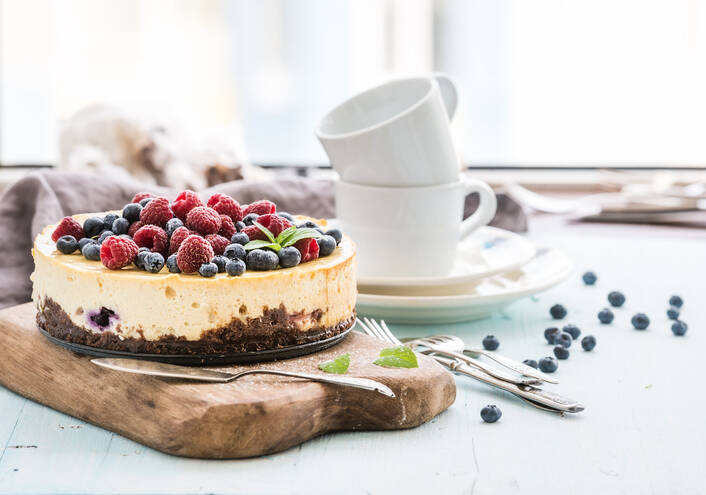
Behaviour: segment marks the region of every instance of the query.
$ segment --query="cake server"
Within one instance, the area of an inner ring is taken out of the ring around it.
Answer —
[[[250,369],[233,373],[200,368],[174,365],[152,361],[121,358],[97,358],[90,361],[96,365],[118,371],[155,376],[222,383],[227,383],[248,375],[257,374],[267,374],[298,378],[324,383],[352,387],[380,393],[389,397],[395,397],[394,392],[384,384],[370,379],[337,375],[324,375],[269,369]]]

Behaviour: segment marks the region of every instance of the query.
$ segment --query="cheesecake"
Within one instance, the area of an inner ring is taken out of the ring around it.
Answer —
[[[33,287],[32,299],[37,306],[37,325],[52,336],[64,341],[102,349],[140,353],[180,355],[202,355],[227,354],[277,349],[325,340],[345,332],[354,324],[356,295],[355,266],[356,249],[351,239],[343,234],[325,256],[300,255],[308,261],[284,268],[280,266],[264,269],[256,263],[251,251],[266,251],[261,258],[274,257],[286,250],[278,245],[266,247],[267,240],[250,241],[244,245],[249,254],[245,260],[232,259],[214,254],[214,259],[203,264],[196,273],[185,273],[176,266],[177,256],[181,256],[186,242],[172,255],[163,245],[155,258],[173,262],[147,271],[145,257],[139,263],[132,244],[133,236],[126,234],[94,237],[85,244],[98,244],[102,237],[101,260],[91,259],[86,249],[72,251],[65,246],[81,235],[63,236],[56,241],[58,225],[49,225],[36,237],[33,249],[35,268],[31,276]],[[113,258],[109,264],[105,259],[108,244],[120,245],[123,241],[128,244],[127,255],[134,262],[116,269]],[[84,225],[91,219],[120,215],[120,211],[72,216],[72,225]],[[222,265],[230,262],[248,267],[240,270],[224,270]],[[310,221],[320,233],[327,228],[326,221]],[[155,251],[141,247],[147,259]],[[213,264],[213,274],[205,269]],[[320,238],[316,243],[325,248]]]

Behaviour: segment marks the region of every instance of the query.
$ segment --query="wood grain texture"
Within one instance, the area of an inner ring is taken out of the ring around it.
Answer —
[[[35,308],[29,303],[0,311],[0,382],[8,388],[26,397],[91,423],[98,425],[166,453],[182,456],[205,458],[242,458],[278,452],[330,431],[403,429],[418,426],[448,408],[455,401],[455,385],[453,377],[430,359],[421,356],[419,369],[386,369],[371,364],[385,344],[354,331],[339,345],[316,354],[259,366],[297,371],[318,372],[317,363],[347,352],[351,354],[350,375],[375,379],[388,385],[397,395],[395,399],[365,391],[281,377],[260,375],[246,377],[225,385],[171,380],[106,370],[92,364],[88,358],[53,345],[38,332],[34,323]]]

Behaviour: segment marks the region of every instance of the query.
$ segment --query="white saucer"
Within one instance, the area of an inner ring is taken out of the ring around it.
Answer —
[[[398,290],[397,295],[388,295],[364,293],[359,292],[356,309],[360,315],[376,317],[396,323],[424,324],[431,323],[450,323],[484,318],[518,300],[545,290],[558,284],[569,276],[573,268],[572,262],[563,252],[552,249],[540,249],[535,257],[524,266],[518,269],[478,281],[471,285],[463,287],[457,294],[437,295],[410,295],[407,289]]]
[[[454,267],[449,275],[440,277],[372,277],[358,276],[358,289],[370,293],[370,288],[391,287],[437,287],[468,284],[482,278],[512,270],[526,264],[535,254],[536,250],[535,245],[521,235],[498,228],[485,226],[480,228],[460,243],[458,249]]]

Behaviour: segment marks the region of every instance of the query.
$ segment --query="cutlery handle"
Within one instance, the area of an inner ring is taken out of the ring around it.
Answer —
[[[383,384],[374,380],[364,378],[335,375],[324,375],[266,369],[254,369],[241,372],[236,374],[233,379],[236,379],[246,375],[255,374],[266,374],[284,376],[309,380],[324,383],[352,387],[380,393],[389,397],[395,397],[394,393],[390,388]]]
[[[503,356],[491,352],[485,351],[479,354],[481,354],[498,363],[514,371],[523,375],[532,377],[545,382],[557,384],[558,380],[550,377],[544,373],[524,364]],[[476,353],[476,349],[470,349],[471,352]]]
[[[482,362],[458,352],[438,350],[434,347],[430,347],[431,351],[436,354],[446,356],[465,363],[488,374],[500,380],[514,384],[523,385],[535,384],[539,381],[535,378],[525,378],[521,377],[517,378],[496,368],[489,366]]]

